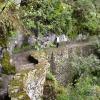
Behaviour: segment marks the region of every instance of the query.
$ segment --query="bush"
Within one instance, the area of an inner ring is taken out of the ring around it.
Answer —
[[[15,67],[10,64],[10,57],[8,52],[5,52],[3,56],[3,58],[1,62],[1,63],[3,67],[3,72],[6,74],[14,74],[15,72]]]
[[[51,74],[53,73],[48,72],[46,76],[46,80],[54,81],[55,79],[53,75]]]
[[[91,74],[93,72],[98,71],[96,70],[100,71],[100,60],[98,59],[97,58],[95,55],[91,54],[90,56],[86,57],[79,57],[75,55],[75,57],[74,55],[72,59],[73,59],[71,62],[71,64],[76,73],[78,73],[80,77],[82,74]]]
[[[74,3],[68,3],[72,1],[67,0],[43,0],[37,1],[35,0],[33,1],[26,6],[28,7],[22,7],[21,10],[21,16],[24,23],[28,29],[33,30],[31,31],[38,35],[40,34],[45,35],[43,34],[54,32],[52,33],[59,34],[65,34],[73,38],[74,37],[78,36],[76,35],[81,33],[84,34],[89,34],[91,35],[99,33],[97,32],[99,28],[99,17],[96,16],[100,16],[99,15],[98,11],[95,6],[96,6],[95,2],[94,2],[91,0],[76,0],[72,2]]]
[[[100,78],[100,62],[99,58],[98,60],[96,56],[92,55],[91,55],[87,57],[82,57],[74,56],[72,62],[71,61],[72,67],[75,73],[73,74],[75,74],[74,77],[74,86],[73,83],[71,85],[67,86],[67,96],[68,100],[85,100],[83,99],[90,100],[98,100],[100,99],[100,95],[98,95],[100,91],[100,82],[99,84]]]
[[[49,99],[48,100],[56,99],[55,100],[67,100],[66,96],[67,98],[66,89],[61,85],[57,81],[53,74],[53,76],[51,72],[48,72],[46,77],[46,83],[45,83],[45,86],[46,88],[43,90],[46,91],[46,93],[44,92],[44,94],[46,94],[46,95],[44,95],[44,99],[43,100]],[[54,93],[52,94],[52,93]],[[47,87],[48,87],[48,88]],[[47,93],[48,92],[48,93]]]
[[[84,77],[80,77],[77,83],[76,82],[76,86],[74,87],[67,88],[68,92],[67,96],[68,100],[74,100],[72,99],[77,100],[85,100],[83,99],[90,100],[99,100],[100,99],[100,95],[98,95],[100,91],[100,86],[96,84],[95,83],[92,78],[94,78],[90,76],[86,76]]]
[[[26,8],[25,7],[21,9],[23,10],[21,11],[26,12],[22,14],[23,20],[23,21],[27,27],[29,29],[33,30],[35,33],[35,30],[37,30],[39,34],[43,34],[43,35],[47,33],[52,32],[56,34],[60,34],[64,33],[67,34],[67,33],[69,34],[72,29],[71,16],[72,10],[70,5],[66,4],[59,0],[54,0],[56,1],[52,0],[51,1],[45,0],[41,0],[39,1],[32,1]],[[25,8],[25,11],[24,10]]]
[[[67,96],[67,94],[62,94],[64,93],[60,94],[57,96],[57,100],[69,100]]]

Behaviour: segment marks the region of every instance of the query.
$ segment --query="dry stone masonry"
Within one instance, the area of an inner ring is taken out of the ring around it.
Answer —
[[[93,43],[89,42],[83,42],[81,43],[75,43],[75,44],[73,43],[62,46],[61,46],[58,48],[50,48],[45,50],[45,52],[46,52],[48,56],[48,60],[50,63],[50,67],[52,72],[56,77],[59,82],[64,85],[66,85],[69,81],[70,83],[72,76],[73,78],[72,72],[73,74],[72,69],[69,62],[70,62],[71,58],[75,56],[73,55],[83,56],[87,56],[91,54],[91,52],[92,54],[94,50],[94,46]]]
[[[35,68],[33,69],[27,69],[23,68],[25,69],[20,71],[21,72],[16,73],[16,74],[11,82],[10,81],[9,88],[9,95],[11,98],[11,100],[41,100],[41,98],[43,94],[43,88],[46,76],[47,71],[49,66],[50,66],[47,60],[45,59],[44,61],[45,55],[45,53],[43,52],[32,52],[32,55],[38,59],[39,59],[39,63],[33,67]]]
[[[85,43],[70,44],[63,46],[61,46],[57,48],[49,48],[42,51],[32,51],[24,52],[16,55],[15,54],[13,59],[14,61],[16,66],[21,68],[21,70],[17,72],[12,81],[10,82],[9,87],[9,95],[11,98],[11,100],[41,100],[41,98],[43,94],[43,87],[45,82],[46,74],[50,66],[51,70],[56,77],[56,78],[61,84],[65,85],[71,80],[72,74],[73,73],[69,64],[69,62],[74,54],[81,56],[85,56],[91,54],[92,51],[93,53],[93,47],[92,43],[87,42]],[[27,59],[28,54],[32,56],[36,59],[38,59],[38,64],[35,65],[31,64],[31,67],[28,68],[28,61],[26,64],[25,56]],[[26,67],[21,67],[22,65],[23,63],[25,66]],[[18,60],[21,56],[22,58],[20,60]],[[20,63],[20,67],[19,64],[16,63]],[[50,65],[48,64],[50,63]],[[21,60],[22,59],[22,62]],[[49,60],[49,63],[48,62]]]

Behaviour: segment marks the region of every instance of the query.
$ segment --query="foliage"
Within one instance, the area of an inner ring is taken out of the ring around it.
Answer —
[[[34,47],[32,47],[29,45],[22,45],[22,47],[20,48],[16,47],[16,49],[15,47],[13,53],[17,53],[29,50],[34,49]]]
[[[43,96],[44,99],[42,100],[47,100],[45,99],[52,100],[52,99],[59,100],[67,100],[66,97],[67,97],[66,93],[66,89],[61,85],[58,83],[54,75],[50,72],[48,72],[46,77],[46,81],[45,86],[47,88],[43,88],[45,89],[43,90],[47,92],[45,93],[44,91],[44,97]],[[46,98],[45,96],[46,95]]]
[[[71,63],[72,65],[72,67],[75,72],[74,74],[79,76],[78,77],[77,79],[76,77],[76,81],[74,85],[72,84],[74,83],[69,83],[65,88],[62,86],[58,84],[58,82],[56,82],[56,84],[53,85],[56,92],[55,91],[56,95],[56,100],[85,100],[83,99],[90,100],[99,100],[100,98],[100,62],[99,58],[98,60],[96,56],[92,55],[91,55],[87,57],[82,57],[74,56],[74,57]],[[52,79],[51,77],[50,75],[50,79]]]
[[[3,58],[1,62],[1,63],[3,67],[3,72],[6,74],[14,74],[15,72],[15,67],[10,64],[10,57],[8,52],[5,52],[3,56]]]
[[[78,35],[76,34],[83,33],[81,34],[86,34],[88,33],[92,35],[92,34],[96,34],[99,32],[97,32],[100,27],[100,18],[98,17],[99,13],[96,7],[97,3],[92,1],[92,0],[76,0],[72,2],[68,0],[42,0],[38,1],[36,0],[32,0],[31,4],[30,2],[26,7],[21,7],[21,16],[23,21],[27,27],[27,28],[33,30],[31,31],[36,32],[37,29],[37,34],[43,34],[43,35],[47,33],[52,32],[56,34],[61,34],[63,33],[71,37],[74,37]],[[70,2],[72,3],[69,3]]]
[[[0,16],[0,46],[6,46],[9,38],[10,37],[15,34],[16,34],[15,31],[14,27],[13,27],[12,23],[8,18],[7,16],[9,15],[2,14],[2,16]],[[7,13],[6,12],[6,14],[7,14]],[[2,20],[2,18],[3,18],[3,19]]]
[[[79,75],[80,76],[85,73],[86,74],[91,74],[93,72],[98,71],[96,70],[100,71],[100,62],[99,58],[98,60],[96,56],[92,55],[91,55],[87,57],[79,57],[75,55],[73,58],[73,59],[71,63],[72,66],[76,73],[77,72]]]
[[[98,85],[97,85],[91,76],[87,76],[83,77],[80,77],[80,78],[76,84],[76,86],[74,87],[69,86],[67,89],[68,91],[67,97],[68,95],[67,99],[68,97],[68,100],[74,100],[72,99],[77,100],[85,100],[83,99],[90,100],[99,100],[100,98],[100,94],[99,96],[100,90],[100,84]]]
[[[47,80],[54,81],[55,79],[53,75],[51,75],[53,74],[49,72],[48,74],[47,72],[46,79]]]
[[[73,80],[74,84],[73,86],[73,83],[68,86],[67,86],[66,90],[67,88],[67,96],[68,100],[85,100],[83,99],[90,100],[99,100],[100,98],[99,91],[100,93],[100,82],[99,84],[100,78],[100,62],[99,58],[98,60],[96,56],[92,55],[91,55],[87,57],[80,57],[74,56],[74,57],[71,63],[72,65],[72,67],[75,72],[74,75],[75,73],[74,82]]]
[[[74,12],[74,16],[77,20],[78,21],[78,25],[80,25],[80,33],[83,29],[83,31],[86,31],[90,33],[90,34],[94,34],[100,25],[99,23],[99,19],[97,17],[98,12],[96,10],[94,3],[93,4],[92,0],[77,0],[75,6]]]
[[[41,46],[39,42],[36,42],[34,46],[33,47],[34,49],[39,51],[41,48]]]
[[[61,34],[63,33],[67,34],[68,30],[69,31],[68,29],[72,27],[70,27],[71,25],[71,16],[72,10],[70,5],[66,4],[65,5],[62,1],[58,0],[42,0],[38,1],[34,1],[30,4],[29,5],[25,10],[25,14],[21,16],[24,16],[24,20],[23,18],[24,23],[28,26],[27,27],[32,29],[39,30],[37,31],[41,34],[46,34],[48,32],[53,32],[57,34]],[[27,8],[27,12],[26,10]]]

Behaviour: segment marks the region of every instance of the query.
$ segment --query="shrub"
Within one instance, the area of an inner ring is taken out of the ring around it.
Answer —
[[[77,72],[79,75],[80,76],[83,74],[91,74],[93,72],[97,70],[100,71],[100,60],[98,59],[97,58],[95,55],[91,54],[90,56],[86,57],[79,57],[75,55],[75,57],[74,55],[72,59],[73,59],[71,62],[72,66],[76,73]]]
[[[83,99],[90,100],[99,100],[100,96],[100,95],[98,95],[100,91],[100,87],[96,84],[94,82],[91,76],[86,76],[84,77],[80,77],[77,83],[76,82],[76,86],[74,87],[67,88],[68,92],[67,96],[68,100],[74,100],[72,99],[77,100],[85,100]]]
[[[45,89],[47,90],[44,90],[44,93],[47,94],[43,97],[45,98],[46,96],[46,99],[50,100],[53,98],[53,99],[60,100],[67,100],[66,96],[67,98],[66,90],[63,86],[58,83],[60,82],[57,82],[56,77],[55,79],[54,74],[53,76],[51,72],[48,72],[47,74],[46,81],[45,86],[46,84],[46,88]],[[45,91],[48,91],[48,94],[46,93],[45,92]],[[47,89],[47,87],[48,87],[48,88]],[[54,94],[51,94],[52,93]],[[45,100],[45,99],[44,99],[44,100]]]
[[[71,16],[72,10],[70,5],[66,4],[59,0],[54,0],[56,1],[52,0],[51,1],[45,0],[41,0],[39,1],[32,1],[26,8],[24,7],[23,9],[22,7],[22,12],[24,12],[26,13],[23,13],[22,18],[23,16],[23,21],[27,27],[29,29],[33,30],[35,32],[34,30],[37,30],[39,34],[43,34],[43,35],[47,33],[52,32],[56,34],[60,34],[65,33],[65,34],[70,33],[71,30],[72,32],[72,28],[69,27],[72,27],[71,18]],[[23,10],[25,9],[25,11]]]
[[[69,100],[67,96],[67,94],[62,94],[64,93],[60,94],[57,96],[57,100]]]
[[[99,75],[100,71],[100,62],[99,58],[98,60],[96,56],[92,55],[91,55],[87,57],[82,57],[74,56],[72,61],[71,63],[75,73],[74,72],[75,76],[74,74],[74,87],[73,85],[73,84],[72,84],[68,86],[67,87],[67,96],[68,100],[85,100],[83,99],[90,100],[99,100],[100,96],[99,94],[98,96],[98,94],[100,90],[100,83],[99,85],[100,77],[99,79],[100,73]]]
[[[53,73],[48,72],[46,76],[46,80],[54,81],[55,79],[53,75],[51,74]]]
[[[100,25],[99,24],[99,17],[96,16],[99,16],[98,10],[96,9],[96,5],[94,1],[90,0],[76,0],[72,2],[74,3],[68,3],[73,1],[68,0],[67,1],[65,0],[42,0],[38,1],[34,0],[25,7],[22,7],[21,10],[22,11],[21,14],[22,19],[27,28],[33,30],[31,31],[39,35],[40,34],[45,35],[43,34],[54,32],[52,33],[59,34],[65,34],[73,38],[77,36],[77,34],[83,33],[81,34],[87,34],[89,33],[90,35],[97,34]]]

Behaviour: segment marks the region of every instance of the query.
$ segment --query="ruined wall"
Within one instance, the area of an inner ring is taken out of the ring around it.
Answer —
[[[31,70],[31,66],[28,70],[27,68],[29,67],[21,68],[20,72],[19,70],[17,73],[14,77],[14,79],[10,82],[9,89],[9,94],[11,98],[11,100],[23,100],[21,99],[28,100],[41,100],[41,98],[43,94],[43,88],[45,81],[47,71],[48,73],[49,65],[50,67],[52,72],[56,77],[56,78],[61,84],[66,85],[71,79],[73,75],[73,71],[69,63],[71,59],[72,56],[74,56],[74,54],[81,56],[86,56],[90,55],[93,51],[94,46],[93,45],[91,42],[88,42],[84,43],[77,43],[69,44],[61,46],[58,48],[49,48],[42,51],[34,51],[22,52],[24,53],[14,55],[14,57],[17,59],[12,59],[14,60],[21,65],[21,63],[25,63],[26,60],[25,59],[19,60],[17,58],[24,57],[22,58],[26,57],[27,59],[26,55],[29,54],[35,58],[38,59],[38,64],[33,66],[32,64],[30,65],[34,67]],[[15,63],[16,67],[18,66]],[[43,52],[45,51],[46,53]],[[50,65],[49,64],[50,62]]]
[[[94,46],[91,42],[86,42],[81,43],[77,43],[73,44],[75,43],[64,45],[66,46],[61,46],[58,48],[50,48],[45,50],[48,56],[48,59],[50,63],[51,68],[50,66],[52,72],[56,77],[59,82],[64,85],[66,85],[70,80],[71,82],[71,80],[73,76],[73,71],[71,67],[69,62],[73,59],[70,58],[75,56],[73,55],[83,56],[87,56],[91,54],[93,52]]]
[[[34,65],[30,65],[34,67],[32,69],[28,68],[30,69],[26,69],[29,67],[26,67],[17,72],[13,79],[11,81],[9,85],[9,87],[8,91],[9,95],[11,98],[11,100],[41,100],[41,98],[43,94],[43,88],[46,76],[47,71],[49,66],[50,66],[47,60],[45,59],[44,61],[45,55],[45,53],[44,52],[40,52],[36,51],[38,52],[31,52],[32,56],[33,56],[39,60],[39,63],[38,64],[33,66]]]

